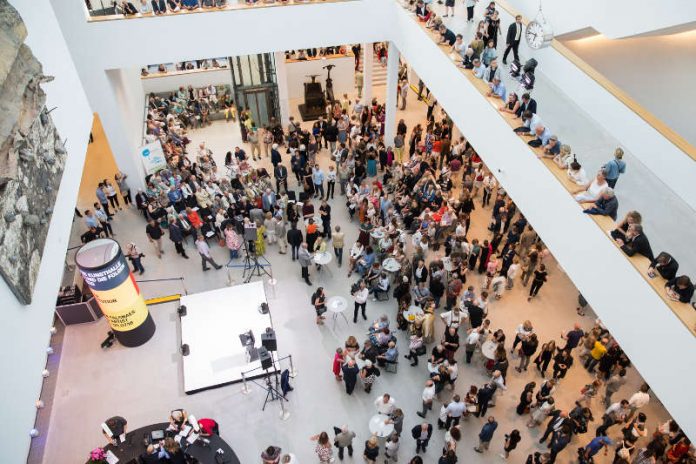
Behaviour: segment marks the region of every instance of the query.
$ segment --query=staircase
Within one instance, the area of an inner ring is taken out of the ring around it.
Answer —
[[[387,79],[387,67],[385,66],[383,67],[379,61],[376,54],[373,53],[372,66],[372,86],[385,86]],[[364,72],[364,60],[361,60],[359,66],[360,70]]]

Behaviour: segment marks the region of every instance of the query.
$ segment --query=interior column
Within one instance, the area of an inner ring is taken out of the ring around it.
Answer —
[[[276,75],[276,80],[278,91],[279,106],[282,126],[286,128],[289,123],[290,112],[289,103],[289,98],[288,85],[287,70],[284,52],[274,52],[274,56]]]
[[[384,137],[384,142],[386,146],[392,145],[396,131],[398,79],[399,69],[399,51],[393,42],[389,42],[388,48],[386,98],[385,130]]]
[[[363,72],[364,78],[362,102],[369,105],[372,99],[372,88],[373,66],[373,61],[374,51],[372,42],[362,44],[363,55],[362,59],[363,63]]]

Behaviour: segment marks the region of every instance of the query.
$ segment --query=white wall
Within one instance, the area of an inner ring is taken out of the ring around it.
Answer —
[[[232,77],[230,68],[221,68],[221,69],[192,72],[180,74],[172,74],[160,77],[152,77],[141,80],[143,90],[147,95],[151,92],[157,93],[162,92],[169,92],[177,90],[181,86],[186,87],[191,84],[194,88],[204,87],[210,85],[225,85],[232,86]]]
[[[696,31],[692,31],[673,35],[612,40],[600,35],[579,40],[564,41],[565,45],[605,76],[688,141],[692,145],[696,146],[696,126],[693,121],[696,116],[696,90],[693,85],[696,74]]]
[[[77,194],[92,120],[92,114],[80,81],[49,2],[40,0],[31,2],[10,0],[21,15],[28,29],[27,44],[41,63],[45,74],[56,76],[54,81],[42,86],[47,94],[47,107],[58,107],[51,115],[63,140],[67,140],[68,159],[55,205],[32,302],[29,306],[20,305],[4,281],[0,280],[0,296],[3,334],[0,338],[0,370],[3,374],[0,383],[0,408],[3,418],[0,422],[0,439],[3,445],[1,462],[12,463],[26,462],[30,443],[29,430],[33,427],[36,411],[33,403],[39,398],[42,382],[41,373],[46,363],[46,353],[57,293],[60,283]]]
[[[290,62],[286,64],[289,98],[294,99],[304,99],[304,82],[311,82],[309,75],[318,75],[317,81],[322,83],[322,88],[325,92],[326,71],[323,67],[329,64],[337,66],[331,72],[334,91],[334,95],[338,97],[344,93],[354,93],[354,57],[343,57],[324,60],[316,60],[296,62]]]
[[[696,3],[691,0],[642,1],[626,0],[587,0],[580,2],[573,0],[542,1],[544,16],[553,24],[556,35],[573,32],[590,26],[610,38],[620,38],[643,34],[696,22]],[[528,18],[535,18],[540,2],[527,0],[503,0]]]
[[[393,39],[405,59],[422,78],[459,128],[466,136],[536,230],[572,280],[613,334],[672,415],[690,436],[696,435],[696,419],[693,415],[693,396],[684,392],[696,391],[696,376],[691,366],[696,359],[696,340],[620,252],[590,218],[581,213],[578,205],[564,188],[537,158],[530,155],[529,149],[523,140],[516,136],[494,107],[487,102],[402,7],[393,5],[396,32]],[[659,355],[650,340],[660,340],[660,353],[679,353],[686,357],[665,367],[665,356]]]

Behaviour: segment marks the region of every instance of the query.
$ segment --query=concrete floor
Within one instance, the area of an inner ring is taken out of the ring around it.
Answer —
[[[80,463],[92,448],[105,443],[98,424],[115,413],[126,417],[131,428],[166,420],[170,409],[184,408],[198,417],[213,417],[220,423],[222,437],[229,442],[243,463],[258,462],[260,451],[270,444],[281,446],[284,451],[294,453],[301,462],[317,462],[309,436],[345,423],[357,432],[356,456],[347,462],[360,462],[364,442],[369,436],[367,422],[374,413],[373,399],[388,391],[406,414],[399,463],[411,459],[416,447],[408,431],[422,420],[414,413],[420,406],[420,395],[427,373],[423,363],[415,369],[401,362],[398,374],[382,373],[370,396],[359,390],[349,398],[330,372],[334,351],[352,334],[362,343],[369,323],[327,325],[315,326],[313,310],[307,305],[312,289],[301,282],[299,266],[286,255],[278,255],[276,246],[268,246],[266,255],[278,280],[274,295],[268,293],[281,355],[291,354],[299,373],[293,384],[295,390],[289,394],[291,418],[285,423],[278,418],[279,406],[276,402],[261,412],[265,391],[253,386],[251,395],[243,395],[239,384],[187,396],[183,393],[178,322],[174,303],[150,308],[158,329],[152,341],[134,350],[116,346],[105,352],[98,348],[108,329],[106,322],[66,327],[43,463]],[[524,319],[532,320],[542,341],[556,339],[578,319],[587,328],[593,323],[591,315],[580,319],[575,313],[577,291],[561,269],[549,258],[550,277],[536,301],[527,304],[525,289],[519,284],[501,300],[491,304],[490,315],[494,327],[504,329],[510,341],[515,327]],[[189,243],[190,261],[180,258],[166,238],[163,260],[157,259],[145,239],[143,218],[133,209],[117,213],[113,225],[118,242],[136,241],[148,256],[143,261],[146,279],[183,277],[189,294],[228,285],[226,270],[202,272],[195,252]],[[534,370],[520,374],[511,369],[508,378],[509,389],[490,412],[500,424],[487,456],[473,452],[482,422],[479,418],[463,422],[463,437],[457,452],[462,462],[481,463],[499,459],[504,434],[517,427],[524,438],[509,460],[523,463],[528,453],[542,449],[536,444],[540,429],[529,430],[513,409],[526,382],[542,380]],[[193,146],[205,140],[221,165],[226,151],[241,143],[238,126],[217,121],[210,127],[192,132]],[[570,408],[590,376],[577,364],[569,373],[554,397],[561,408]],[[345,230],[347,248],[357,237],[356,223],[350,224],[342,196],[331,201],[333,222]],[[468,366],[461,365],[456,391],[463,394],[471,384],[480,385],[486,380],[480,361]],[[331,262],[332,277],[323,283],[328,295],[349,296],[350,279]],[[474,214],[470,238],[488,238],[486,227],[491,210],[478,208]],[[180,283],[141,283],[145,297],[181,292]],[[367,302],[370,321],[385,312],[393,321],[396,309],[393,299],[387,302]],[[654,397],[647,409],[650,431],[668,416]],[[424,118],[425,107],[412,101],[406,112],[398,112],[410,126]],[[589,441],[591,433],[574,440],[558,461],[563,464],[575,462],[575,449]],[[436,462],[445,434],[436,430],[424,462]],[[615,398],[632,395],[642,379],[634,371],[629,382]],[[212,254],[219,263],[226,262],[227,251],[213,245]],[[82,224],[76,220],[72,243],[82,230]],[[399,345],[403,353],[408,341],[399,332]],[[321,151],[320,164],[327,166],[327,151]],[[234,270],[231,277],[238,282],[241,272]],[[599,404],[594,405],[595,416],[601,417]],[[444,329],[438,320],[438,338]],[[480,285],[477,276],[468,283]],[[437,415],[431,413],[428,419],[434,423]],[[616,427],[611,436],[621,433]],[[315,285],[319,282],[311,270]],[[260,163],[269,166],[267,158]]]

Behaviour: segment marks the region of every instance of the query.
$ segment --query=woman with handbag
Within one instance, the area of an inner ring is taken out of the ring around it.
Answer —
[[[313,294],[311,298],[311,302],[315,309],[316,315],[316,321],[317,325],[323,325],[325,317],[323,314],[327,311],[326,304],[326,298],[323,287],[318,287],[314,294]]]

